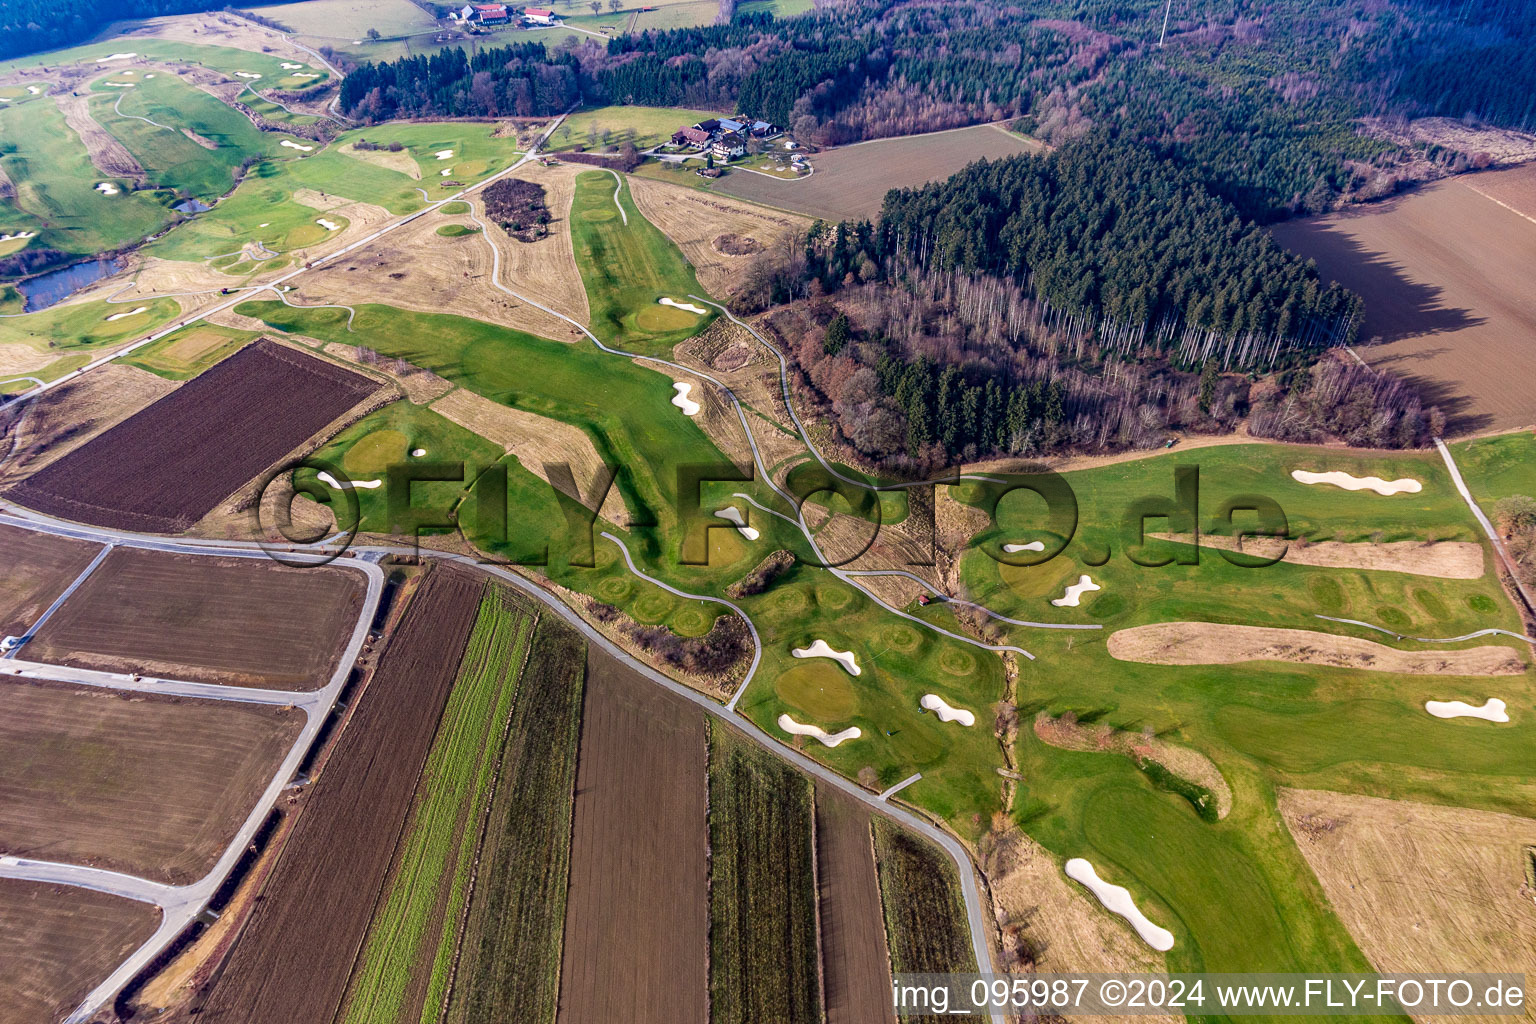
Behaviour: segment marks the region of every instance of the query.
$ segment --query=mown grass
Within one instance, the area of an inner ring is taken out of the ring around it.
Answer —
[[[122,358],[121,362],[142,368],[170,380],[188,380],[236,352],[250,341],[260,336],[257,332],[245,331],[202,322],[175,332]]]
[[[673,345],[703,329],[714,317],[713,313],[702,316],[658,304],[663,296],[685,303],[687,294],[706,295],[688,262],[666,236],[637,212],[626,183],[608,171],[587,171],[577,176],[570,220],[574,250],[588,296],[592,331],[606,343],[631,351],[670,356]]]
[[[174,299],[158,298],[129,304],[95,301],[60,305],[22,316],[0,319],[0,344],[21,344],[57,358],[45,369],[32,373],[45,379],[56,376],[88,361],[91,356],[114,345],[146,333],[176,317],[180,310]],[[116,320],[108,320],[112,315],[131,314]],[[131,313],[141,306],[146,307],[142,313]]]
[[[389,892],[372,924],[353,978],[343,1020],[352,1024],[436,1020],[447,988],[482,831],[497,775],[498,762],[535,618],[497,589],[487,590],[424,770]],[[426,997],[420,1009],[407,1004],[407,992],[421,971],[430,971]]]
[[[615,148],[627,139],[643,150],[669,142],[673,132],[706,119],[722,117],[721,113],[698,109],[621,105],[585,109],[572,114],[552,135],[549,148],[553,151],[582,147],[594,151]],[[630,12],[621,12],[617,17],[626,22]]]
[[[480,857],[480,867],[460,949],[460,960],[446,1019],[454,1024],[495,1020],[553,1024],[558,997],[579,736],[585,673],[585,644],[574,631],[550,617],[540,622],[518,691]]]
[[[480,228],[459,224],[446,224],[439,226],[436,230],[436,234],[444,237],[453,238],[465,237],[480,233]]]
[[[134,52],[141,58],[179,65],[202,65],[232,76],[238,70],[263,75],[258,81],[265,87],[287,77],[290,71],[281,67],[282,62],[307,63],[273,55],[233,48],[135,36],[131,38],[118,38],[25,56],[0,63],[0,72],[47,65],[86,63],[109,71],[115,62],[97,65],[98,59],[114,53]],[[319,83],[329,77],[323,66],[310,65],[300,70],[320,75],[312,82]]]
[[[1493,520],[1495,506],[1500,499],[1516,495],[1536,497],[1536,434],[1524,429],[1514,433],[1462,442],[1450,446],[1464,481],[1486,515]]]
[[[818,977],[812,786],[808,780],[775,756],[747,742],[722,725],[711,722],[710,783],[711,883],[710,971],[711,1013],[713,1024],[751,1024],[769,1020],[786,1024],[817,1024],[822,1018]]]
[[[516,137],[494,135],[494,125],[470,122],[437,122],[433,123],[393,123],[373,126],[342,134],[334,145],[339,146],[363,140],[379,146],[399,142],[417,163],[423,187],[434,188],[442,181],[473,182],[508,167],[519,155]],[[452,155],[440,159],[438,154],[449,151]],[[348,156],[349,163],[365,162]]]
[[[892,973],[951,973],[974,972],[978,969],[970,943],[965,909],[953,863],[940,851],[878,815],[872,821],[876,860]],[[903,1018],[925,1024],[936,1024],[943,1017],[922,1015]]]

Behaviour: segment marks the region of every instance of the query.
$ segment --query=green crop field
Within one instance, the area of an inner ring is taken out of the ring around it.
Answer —
[[[585,666],[585,645],[578,635],[552,616],[541,620],[518,689],[480,855],[474,898],[464,925],[457,980],[448,1002],[447,1022],[455,1024],[495,1020],[553,1024],[558,995]]]
[[[676,343],[704,328],[714,317],[713,312],[703,316],[658,303],[663,296],[685,303],[689,294],[705,295],[691,267],[665,235],[638,214],[627,185],[615,174],[605,171],[589,171],[578,175],[571,213],[573,247],[588,295],[593,332],[610,345],[644,353],[669,354]]]
[[[437,1020],[447,990],[460,928],[466,909],[484,821],[497,783],[512,708],[536,619],[498,589],[487,589],[429,755],[386,897],[376,913],[351,980],[343,1021],[377,1023]],[[411,1005],[407,993],[422,972],[430,973],[420,1005]]]
[[[712,723],[709,773],[711,853],[710,1001],[713,1024],[747,1024],[770,1020],[787,1024],[817,1024],[822,1018],[818,978],[817,897],[814,874],[813,803],[811,782],[779,759],[717,723]]]

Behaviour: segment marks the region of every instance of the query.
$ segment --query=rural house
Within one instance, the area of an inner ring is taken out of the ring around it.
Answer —
[[[727,132],[720,135],[714,142],[711,148],[712,155],[717,159],[730,160],[744,155],[746,151],[745,141],[739,133],[733,132]]]
[[[553,25],[558,24],[558,20],[553,10],[549,9],[529,7],[525,9],[523,16],[524,23],[531,25]]]
[[[472,16],[463,20],[472,20],[481,24],[490,25],[506,24],[511,18],[506,4],[472,4]]]
[[[769,122],[754,120],[750,126],[750,133],[753,137],[761,139],[773,138],[782,133],[782,129],[778,126]]]
[[[695,128],[682,128],[672,135],[672,144],[679,146],[685,146],[697,150],[701,150],[708,147],[712,140],[710,132]]]

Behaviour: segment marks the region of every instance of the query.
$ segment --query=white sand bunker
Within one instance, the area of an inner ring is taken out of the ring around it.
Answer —
[[[440,171],[440,176],[446,177],[452,174],[453,169],[451,168],[446,168]]]
[[[1102,590],[1101,586],[1093,582],[1089,575],[1083,573],[1077,583],[1067,586],[1063,597],[1051,600],[1052,605],[1060,607],[1075,607],[1080,605],[1081,595],[1085,592]]]
[[[109,81],[101,83],[107,87],[125,88],[134,88],[136,83],[130,82],[116,82]]]
[[[1005,553],[1015,553],[1027,551],[1035,552],[1044,551],[1044,542],[1036,541],[1020,544],[1005,544],[1001,547]]]
[[[327,230],[339,230],[340,225],[325,218],[318,218],[315,222]]]
[[[364,489],[374,489],[382,486],[382,480],[369,480],[341,483],[337,479],[327,472],[322,470],[317,474],[319,481],[330,487],[337,489],[359,488]]]
[[[1083,858],[1072,858],[1065,864],[1065,871],[1067,875],[1090,889],[1106,908],[1126,919],[1149,946],[1160,951],[1166,951],[1174,946],[1174,937],[1171,932],[1151,922],[1136,906],[1127,888],[1105,882],[1098,877],[1092,864]]]
[[[123,53],[114,53],[96,60],[96,63],[103,63],[111,61],[130,59],[138,55],[133,52],[125,52]]]
[[[260,79],[262,75],[258,73],[254,73],[242,71],[237,71],[233,73],[238,77],[254,80]]]
[[[311,152],[314,147],[310,145],[304,145],[291,140],[281,140],[280,146],[306,152]]]
[[[0,243],[15,240],[29,239],[36,236],[36,232],[28,231],[21,231],[11,234],[0,234]]]
[[[443,149],[445,150],[436,151],[434,155],[439,160],[443,160],[450,159],[454,153],[454,149]]]
[[[679,302],[669,297],[663,297],[658,300],[659,304],[665,305],[696,314],[703,315],[709,311],[704,308],[700,307],[691,303],[683,302]]]
[[[923,696],[920,701],[921,706],[926,710],[933,711],[942,722],[956,722],[965,727],[972,727],[975,723],[975,716],[971,711],[951,706],[942,698],[935,694],[930,693]]]
[[[733,524],[741,535],[751,542],[759,539],[759,531],[746,525],[740,511],[733,505],[713,512],[715,516],[722,518]]]
[[[291,62],[281,62],[280,67],[287,70],[301,70],[305,65]]]
[[[1460,700],[1448,701],[1428,701],[1425,705],[1426,712],[1438,718],[1447,719],[1465,717],[1479,718],[1492,722],[1509,722],[1505,700],[1490,697],[1482,706],[1474,706]]]
[[[104,318],[109,322],[136,315],[144,312],[149,308],[143,305],[132,310],[113,314]]]
[[[28,85],[27,88],[28,93],[32,95],[40,95],[42,90],[38,87],[33,85]]]
[[[841,652],[834,650],[824,639],[816,639],[809,647],[792,649],[792,656],[798,659],[815,658],[821,657],[839,661],[852,676],[861,676],[861,671],[852,652]]]
[[[296,73],[290,77],[297,78],[313,79],[319,77],[319,75],[315,73]]]
[[[1317,473],[1297,469],[1291,473],[1292,478],[1303,484],[1331,484],[1350,491],[1371,490],[1379,494],[1388,496],[1399,493],[1419,493],[1422,489],[1422,483],[1409,477],[1388,482],[1377,476],[1359,477],[1340,471]]]
[[[119,190],[114,184],[107,182],[101,182],[94,186],[95,190],[104,195],[109,196],[118,194]]]
[[[143,77],[146,79],[151,79],[157,76],[153,73],[146,73]]]
[[[686,382],[676,381],[673,386],[676,393],[670,403],[681,409],[684,414],[691,417],[697,415],[701,408],[699,404],[688,398],[693,385]]]
[[[425,456],[427,453],[426,449],[422,448],[417,448],[411,451],[411,456],[418,458]]]
[[[790,734],[814,737],[828,747],[835,747],[847,740],[856,739],[863,735],[857,726],[851,726],[831,735],[819,726],[800,724],[787,714],[781,714],[778,719],[778,724],[781,729]]]

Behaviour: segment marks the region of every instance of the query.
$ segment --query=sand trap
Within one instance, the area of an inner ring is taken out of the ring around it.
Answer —
[[[1402,650],[1356,637],[1305,630],[1199,622],[1165,622],[1118,630],[1107,639],[1107,651],[1115,659],[1152,664],[1177,665],[1231,664],[1248,661],[1275,661],[1411,674],[1481,676],[1522,674],[1526,666],[1515,648],[1491,645],[1457,650]]]
[[[957,722],[963,726],[970,727],[975,724],[975,716],[971,711],[951,706],[943,699],[937,695],[929,693],[923,696],[920,701],[921,706],[926,710],[933,711],[942,722]]]
[[[312,79],[320,77],[315,73],[297,73],[289,77]]]
[[[453,168],[446,168],[440,171],[440,176],[446,177],[452,174]]]
[[[151,79],[157,76],[153,73],[146,73],[143,77],[146,79]]]
[[[1079,606],[1081,595],[1085,592],[1102,590],[1101,586],[1093,582],[1088,574],[1082,574],[1077,583],[1067,586],[1063,598],[1051,599],[1051,604],[1058,607]]]
[[[735,506],[729,506],[723,509],[716,510],[713,514],[730,522],[736,527],[739,533],[749,541],[755,541],[759,539],[759,531],[746,525],[740,512]]]
[[[36,232],[28,231],[20,231],[13,234],[0,234],[0,243],[15,240],[29,239],[36,236]]]
[[[1082,858],[1072,858],[1065,864],[1065,873],[1091,890],[1104,906],[1112,912],[1126,919],[1149,946],[1160,951],[1166,951],[1174,946],[1174,937],[1171,932],[1151,922],[1136,906],[1127,888],[1105,882],[1098,877],[1092,864]]]
[[[235,76],[253,80],[261,79],[262,75],[258,73],[253,73],[242,71],[234,72]]]
[[[325,218],[318,218],[316,222],[318,224],[327,230],[339,230],[341,226]]]
[[[1027,551],[1036,552],[1043,551],[1045,547],[1043,542],[1036,541],[1022,544],[1004,544],[1002,550],[1006,553],[1015,553]]]
[[[808,647],[792,649],[792,657],[800,659],[824,657],[837,661],[853,676],[861,676],[861,671],[852,652],[839,652],[830,647],[825,640],[817,639]]]
[[[691,303],[679,302],[669,297],[664,297],[658,300],[659,304],[665,305],[696,314],[701,315],[707,314],[708,310]]]
[[[280,67],[287,70],[300,70],[305,66],[301,64],[289,62],[280,62]]]
[[[1438,718],[1447,719],[1465,717],[1479,718],[1492,722],[1509,722],[1505,701],[1497,698],[1490,698],[1481,706],[1474,706],[1460,700],[1450,701],[1428,701],[1425,705],[1426,712]]]
[[[1296,470],[1291,473],[1292,478],[1303,484],[1331,484],[1350,491],[1371,490],[1379,494],[1387,496],[1399,493],[1418,493],[1423,489],[1420,482],[1411,478],[1403,478],[1388,482],[1377,476],[1361,477],[1338,471],[1316,473],[1300,470]]]
[[[96,60],[96,63],[103,63],[111,61],[121,60],[134,58],[138,54],[131,52],[124,53],[114,53]]]
[[[778,724],[781,729],[790,734],[814,737],[828,747],[835,747],[847,740],[859,738],[862,734],[858,726],[852,726],[830,735],[821,727],[814,725],[804,725],[797,722],[787,714],[781,714],[778,719]]]
[[[426,449],[422,448],[417,448],[411,451],[411,456],[417,458],[424,457],[427,453]]]
[[[319,481],[330,487],[337,489],[357,488],[364,489],[374,489],[382,486],[383,480],[371,480],[357,481],[343,484],[327,472],[322,470],[317,474]]]
[[[36,86],[32,85],[26,87],[29,94],[34,95],[40,95],[42,90]]]
[[[258,225],[258,227],[263,228],[267,227],[269,226],[269,222],[265,222]]]
[[[281,146],[305,152],[311,152],[314,147],[309,145],[304,145],[287,139],[280,141]]]
[[[444,150],[436,151],[434,155],[439,160],[445,160],[451,158],[454,153],[454,149],[446,149]]]
[[[106,182],[102,182],[95,185],[95,190],[106,196],[115,195],[119,193],[119,189],[113,184]]]
[[[145,312],[149,307],[141,306],[132,310],[113,314],[104,318],[109,322],[136,315]]]
[[[128,82],[114,82],[109,81],[101,83],[107,87],[125,88],[134,88],[136,83]]]
[[[681,409],[685,415],[692,417],[697,415],[701,409],[700,405],[688,398],[693,385],[686,382],[676,381],[673,386],[676,393],[670,403]]]

